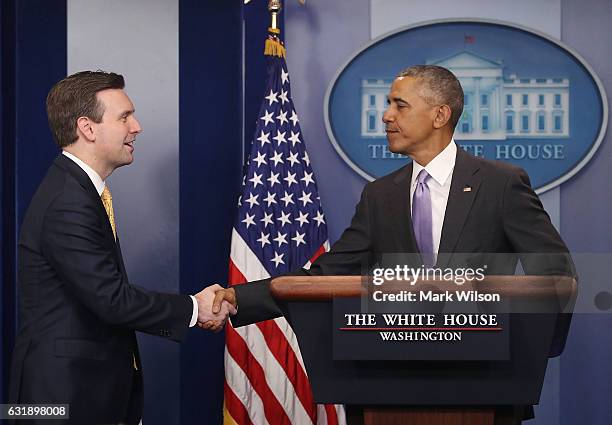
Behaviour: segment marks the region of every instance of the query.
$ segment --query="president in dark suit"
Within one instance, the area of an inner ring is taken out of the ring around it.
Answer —
[[[412,163],[365,186],[350,225],[328,253],[320,256],[308,270],[296,270],[295,275],[358,275],[375,265],[392,266],[389,261],[400,257],[386,254],[407,254],[407,264],[415,267],[422,265],[444,267],[488,266],[488,274],[514,274],[519,258],[526,274],[564,275],[575,276],[574,266],[567,248],[531,186],[527,174],[520,168],[500,162],[475,157],[458,148],[453,139],[453,133],[463,111],[464,96],[460,83],[450,71],[439,66],[418,65],[401,72],[392,84],[388,98],[388,107],[383,116],[390,151],[412,157]],[[235,327],[276,317],[283,314],[283,304],[275,301],[270,294],[269,279],[217,291],[215,305],[224,299],[238,305],[239,313],[231,321]],[[569,325],[569,315],[559,316],[551,355],[558,355],[563,348]],[[518,423],[523,415],[519,412],[508,412],[508,423]]]
[[[104,181],[115,169],[133,162],[134,143],[142,128],[134,115],[134,106],[124,91],[124,78],[119,74],[87,71],[69,76],[55,85],[47,96],[47,112],[54,139],[63,152],[56,158],[32,199],[21,228],[18,247],[19,329],[13,354],[9,394],[11,403],[46,404],[69,404],[70,419],[56,423],[85,424],[137,424],[142,417],[143,401],[142,371],[135,330],[177,341],[182,340],[189,328],[199,322],[201,327],[220,329],[229,312],[227,303],[218,316],[210,316],[214,288],[210,287],[195,296],[157,293],[129,284],[116,228],[111,194]],[[23,424],[39,422],[22,420]]]
[[[489,265],[488,274],[514,274],[518,259],[528,274],[551,274],[574,275],[574,267],[568,250],[532,188],[524,170],[506,163],[474,157],[457,146],[452,137],[463,110],[463,91],[459,82],[451,72],[439,66],[419,65],[404,70],[393,82],[388,97],[388,107],[383,116],[390,151],[409,156],[413,161],[404,167],[365,186],[350,225],[328,253],[321,255],[308,270],[296,270],[296,275],[357,275],[376,264],[386,264],[385,255],[393,253],[416,254],[408,257],[428,266],[451,267]],[[216,303],[224,298],[239,305],[239,314],[232,319],[234,327],[275,317],[282,314],[282,310],[269,294],[269,279],[217,291]],[[561,350],[563,341],[556,341],[562,345],[552,349],[556,355]]]

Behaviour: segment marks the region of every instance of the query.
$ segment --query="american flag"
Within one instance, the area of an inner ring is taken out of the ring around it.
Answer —
[[[266,87],[245,171],[231,243],[229,283],[233,285],[280,275],[301,267],[309,267],[311,261],[328,249],[327,229],[309,157],[306,150],[298,117],[291,98],[290,82],[284,55],[284,48],[276,37],[271,36],[267,43],[267,78]],[[235,329],[230,324],[226,327],[224,424],[296,424],[346,424],[342,405],[315,405],[296,337],[285,318],[277,319]],[[273,45],[275,54],[269,54],[268,45]]]

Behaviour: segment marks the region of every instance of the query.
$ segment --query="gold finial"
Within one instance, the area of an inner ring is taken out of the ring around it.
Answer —
[[[282,5],[280,0],[269,0],[268,9],[271,14],[271,24],[269,30],[271,32],[278,34],[280,33],[280,29],[278,26],[278,15],[282,9]]]
[[[271,12],[279,12],[282,8],[282,4],[280,0],[269,0],[268,6],[268,10]]]
[[[268,5],[268,9],[271,14],[271,24],[269,28],[269,31],[275,34],[280,34],[280,29],[278,25],[278,16],[282,9],[282,4],[281,0],[269,0]],[[298,0],[301,5],[305,5],[305,0]],[[244,0],[244,5],[248,4],[252,0]]]

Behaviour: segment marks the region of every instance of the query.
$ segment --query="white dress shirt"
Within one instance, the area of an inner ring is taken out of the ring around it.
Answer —
[[[77,164],[87,174],[94,185],[100,197],[105,187],[105,183],[102,179],[97,172],[80,159],[74,155],[66,151],[62,151],[63,154]],[[190,321],[189,327],[192,327],[196,324],[198,316],[198,306],[197,301],[195,297],[190,295],[193,303],[193,308],[192,317]]]
[[[434,254],[437,259],[444,220],[456,158],[457,146],[452,139],[448,146],[424,167],[413,160],[413,170],[410,191],[410,199],[413,200],[418,175],[423,168],[431,177],[427,182],[431,195],[432,217],[432,233]]]

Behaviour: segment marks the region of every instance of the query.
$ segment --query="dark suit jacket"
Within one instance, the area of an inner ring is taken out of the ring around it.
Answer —
[[[487,274],[514,274],[519,257],[526,274],[565,275],[575,276],[574,267],[566,246],[553,226],[539,199],[531,187],[527,174],[520,168],[507,164],[475,157],[458,148],[441,237],[437,267],[488,266]],[[329,252],[319,257],[308,270],[300,270],[294,274],[322,275],[361,275],[375,264],[389,267],[398,257],[389,253],[418,253],[411,221],[410,188],[412,173],[412,163],[393,173],[367,184],[363,191],[350,225]],[[269,279],[235,287],[239,313],[231,319],[234,327],[276,317],[282,314],[283,308],[270,296]],[[559,331],[550,354],[557,355],[562,350],[570,319],[565,315],[559,324]],[[406,262],[415,266],[415,255]]]
[[[157,335],[178,341],[185,336],[194,306],[189,296],[156,293],[133,286],[128,281],[119,244],[115,242],[112,230],[100,197],[88,176],[78,165],[64,155],[58,155],[31,201],[22,226],[18,247],[19,315],[19,329],[13,354],[9,396],[12,403],[70,403],[70,424],[137,423],[142,416],[143,393],[141,372],[135,330]]]

